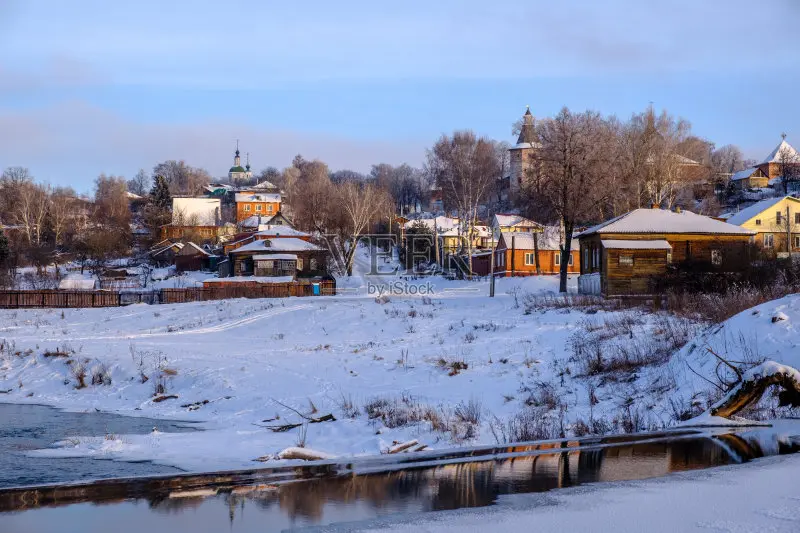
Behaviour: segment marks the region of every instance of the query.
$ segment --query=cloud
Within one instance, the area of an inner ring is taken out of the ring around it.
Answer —
[[[295,155],[301,154],[308,159],[321,159],[333,169],[347,168],[364,172],[377,162],[420,164],[429,140],[413,139],[400,140],[382,139],[364,140],[321,133],[271,129],[231,122],[205,120],[192,123],[163,123],[132,120],[115,113],[82,101],[71,101],[27,111],[0,108],[0,166],[27,165],[38,178],[56,184],[87,188],[93,179],[101,172],[131,176],[140,168],[148,169],[158,162],[169,159],[183,159],[189,164],[207,169],[215,177],[224,176],[231,165],[236,138],[240,139],[243,152],[250,152],[253,167],[257,170],[270,166],[287,167]]]
[[[89,63],[75,58],[61,55],[53,55],[41,61],[23,66],[16,66],[0,63],[0,94],[26,93],[30,91],[45,89],[60,89],[102,84],[108,81]]]

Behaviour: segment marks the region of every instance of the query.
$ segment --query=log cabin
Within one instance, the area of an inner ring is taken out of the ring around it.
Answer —
[[[655,208],[649,209],[637,209],[590,228],[579,234],[580,262],[579,292],[583,294],[596,294],[606,296],[631,296],[653,294],[653,280],[666,273],[669,264],[687,261],[704,262],[721,271],[735,271],[747,261],[750,244],[756,232],[745,228],[679,209],[673,211]]]
[[[236,219],[237,223],[242,221],[253,215],[262,215],[271,216],[276,214],[280,211],[281,203],[281,195],[277,193],[259,193],[244,192],[235,194],[236,212]]]

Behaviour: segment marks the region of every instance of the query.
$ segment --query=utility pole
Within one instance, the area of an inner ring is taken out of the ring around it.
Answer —
[[[495,245],[494,230],[492,227],[492,237],[490,267],[490,292],[489,296],[494,298],[495,294],[495,277],[494,273],[495,267]]]

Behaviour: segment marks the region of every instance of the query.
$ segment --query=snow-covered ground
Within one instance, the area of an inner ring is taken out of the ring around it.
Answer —
[[[795,532],[800,530],[800,493],[795,489],[800,475],[800,456],[779,456],[759,460],[748,464],[671,475],[665,478],[631,482],[591,485],[545,493],[503,496],[497,505],[492,507],[425,514],[399,523],[385,523],[357,529],[364,532],[381,533],[417,532],[436,533],[504,532],[541,531],[638,533],[645,531],[655,533],[696,532]]]
[[[377,454],[413,438],[432,449],[510,440],[523,425],[534,438],[553,436],[554,429],[575,436],[589,431],[616,432],[673,426],[691,410],[695,415],[716,398],[708,393],[713,387],[689,369],[713,377],[716,360],[704,349],[708,346],[737,358],[765,356],[796,366],[799,359],[793,322],[800,321],[800,297],[788,297],[736,316],[724,327],[708,331],[664,363],[586,376],[595,348],[608,357],[640,357],[644,351],[669,347],[669,338],[694,335],[702,325],[640,310],[584,312],[567,308],[542,309],[525,306],[526,294],[555,294],[557,277],[499,279],[495,298],[488,298],[488,283],[366,275],[365,257],[360,257],[354,277],[338,284],[352,290],[339,297],[238,300],[102,309],[0,310],[0,389],[3,401],[48,404],[71,410],[103,410],[127,415],[200,421],[206,432],[87,438],[79,435],[44,453],[59,456],[82,455],[121,459],[147,459],[191,470],[251,467],[253,458],[273,455],[298,443],[331,455]],[[366,283],[396,283],[393,288],[415,293],[377,298],[366,291]],[[262,427],[304,423],[298,412],[312,418],[333,413],[336,422],[310,423],[281,433]],[[738,346],[749,347],[756,339],[759,354],[735,352]],[[86,388],[76,388],[80,366],[86,367]],[[153,402],[159,383],[170,398]],[[91,384],[93,375],[112,378],[110,384]],[[787,318],[773,323],[771,317],[780,310]],[[576,357],[575,344],[582,342],[586,350]]]

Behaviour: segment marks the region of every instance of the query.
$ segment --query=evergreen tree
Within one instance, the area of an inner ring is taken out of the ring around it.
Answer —
[[[9,277],[8,275],[10,270],[10,259],[11,253],[8,239],[2,231],[0,231],[0,287],[4,287],[8,285]]]
[[[156,175],[153,186],[150,192],[151,203],[160,210],[169,210],[172,204],[171,197],[169,190],[169,186],[165,178],[161,175]]]

